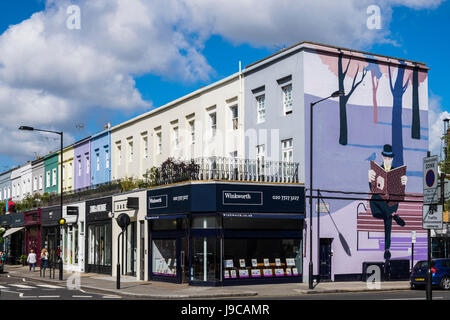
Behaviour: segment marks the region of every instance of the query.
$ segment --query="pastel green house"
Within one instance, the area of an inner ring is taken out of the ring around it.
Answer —
[[[55,152],[45,157],[44,162],[45,174],[44,187],[44,191],[48,193],[58,193],[59,189],[58,164],[59,156],[59,152]]]

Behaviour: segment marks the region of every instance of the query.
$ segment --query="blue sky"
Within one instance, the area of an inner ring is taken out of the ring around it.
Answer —
[[[35,121],[41,126],[62,128],[68,133],[66,144],[101,130],[104,124],[109,121],[114,125],[150,109],[161,105],[238,71],[239,59],[243,67],[296,42],[307,40],[358,49],[380,54],[424,62],[431,68],[428,79],[430,102],[430,126],[436,126],[435,132],[439,131],[439,116],[445,117],[450,101],[448,86],[449,65],[447,59],[450,49],[447,32],[450,28],[450,2],[441,0],[417,0],[349,1],[348,5],[337,6],[335,1],[317,0],[315,5],[307,0],[303,3],[293,2],[298,8],[274,8],[271,4],[262,6],[257,14],[238,1],[242,17],[229,17],[227,10],[233,10],[224,3],[210,8],[206,2],[200,7],[192,7],[182,0],[166,1],[164,5],[172,6],[173,17],[167,14],[159,21],[157,8],[147,4],[149,16],[132,16],[131,24],[126,15],[113,22],[107,13],[125,12],[109,4],[101,11],[96,11],[83,0],[70,1],[16,0],[0,2],[0,67],[6,64],[6,73],[0,75],[0,112],[10,114],[12,120],[4,119],[3,123],[13,123],[0,126],[1,146],[0,171],[32,159],[35,154],[42,154],[57,148],[57,140],[12,132],[18,123],[34,121],[36,116],[23,117],[23,112],[30,110],[48,110],[48,116]],[[70,3],[81,6],[82,30],[71,33],[54,28]],[[78,74],[77,57],[70,54],[81,48],[96,49],[99,53],[94,54],[90,72]],[[365,26],[367,4],[378,3],[381,8],[382,29],[369,31]],[[53,35],[58,39],[67,39],[68,58],[56,56],[54,74],[52,62],[45,60],[55,52],[65,51],[65,47],[50,40]],[[3,89],[24,104],[22,111],[13,103],[6,105],[1,101],[1,82],[8,83]],[[121,36],[122,29],[130,37],[117,44],[101,40],[114,32],[115,39]],[[142,11],[140,0],[128,1],[131,10]],[[108,33],[102,34],[102,14],[109,18]],[[103,71],[103,62],[111,57],[112,71]],[[45,35],[34,35],[33,30],[43,24]],[[8,26],[18,26],[16,33],[6,35]],[[267,22],[257,16],[265,16],[265,10],[273,16]],[[40,73],[35,68],[42,63],[49,68]],[[114,23],[131,25],[128,29],[116,28]],[[9,55],[2,53],[2,45],[10,49]],[[118,92],[124,87],[123,102],[115,102],[122,99]],[[157,27],[145,25],[146,19],[151,20]],[[42,12],[42,16],[29,19],[35,12]],[[118,82],[110,85],[109,80],[118,76]],[[84,123],[84,129],[75,128],[78,123]],[[134,52],[122,47],[132,47],[136,44]],[[47,101],[40,104],[39,100],[43,95]],[[141,50],[146,54],[132,56]],[[34,28],[26,29],[28,21]],[[61,14],[51,12],[61,8]],[[100,83],[99,87],[93,87],[91,83]],[[54,104],[62,109],[51,109]],[[63,78],[72,72],[74,76]],[[102,101],[102,95],[110,99]],[[141,22],[135,25],[133,19]],[[22,38],[25,44],[20,46]]]

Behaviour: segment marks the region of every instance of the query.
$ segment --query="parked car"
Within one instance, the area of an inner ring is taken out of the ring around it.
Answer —
[[[450,288],[450,259],[446,258],[444,259],[432,259],[431,263],[432,281],[432,286],[438,286],[442,289],[449,290]],[[427,277],[428,261],[424,260],[417,262],[411,274],[410,280],[411,288],[414,289],[426,286],[427,282]]]

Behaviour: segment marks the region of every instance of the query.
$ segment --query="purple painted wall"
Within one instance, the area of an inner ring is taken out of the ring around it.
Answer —
[[[413,68],[407,66],[401,61],[393,60],[389,65],[380,61],[376,82],[371,75],[370,65],[379,64],[375,62],[368,63],[364,58],[343,59],[341,71],[338,67],[339,61],[337,55],[323,55],[316,53],[307,53],[304,57],[305,74],[304,105],[308,106],[311,102],[319,100],[339,89],[344,83],[344,92],[349,96],[345,104],[345,114],[343,118],[343,105],[339,98],[330,99],[314,106],[313,189],[361,192],[370,193],[368,175],[371,159],[379,164],[383,163],[381,152],[385,143],[394,147],[394,166],[406,165],[407,180],[405,193],[409,196],[408,200],[420,201],[422,198],[413,198],[422,193],[422,160],[426,155],[428,147],[428,94],[426,69],[421,69],[413,87]],[[343,194],[322,192],[322,196],[362,198],[359,200],[343,200],[323,199],[330,209],[330,213],[320,213],[320,238],[332,239],[331,275],[335,281],[337,275],[342,279],[362,273],[362,262],[385,261],[385,242],[384,221],[372,216],[370,202],[371,195]],[[389,249],[392,259],[411,259],[411,231],[416,231],[417,239],[414,250],[414,261],[425,259],[427,246],[426,232],[421,226],[422,205],[418,203],[401,202],[396,212],[407,224],[402,227],[392,220],[391,242]],[[313,201],[314,210],[313,229],[313,252],[314,274],[318,272],[317,234],[318,228],[316,201]],[[305,180],[308,189],[309,179],[309,126],[305,125]],[[309,237],[305,247],[305,273],[309,259]],[[310,115],[309,108],[305,106],[305,123],[309,124]],[[342,83],[339,73],[345,71],[349,67]],[[309,221],[309,204],[307,200],[307,215]],[[416,131],[419,126],[420,136]],[[418,108],[413,112],[415,104]]]
[[[74,188],[75,190],[88,187],[90,186],[91,178],[91,171],[92,169],[90,165],[90,138],[74,146],[74,159],[75,163],[74,170]]]

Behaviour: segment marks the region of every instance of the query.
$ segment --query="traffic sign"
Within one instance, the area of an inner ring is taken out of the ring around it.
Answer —
[[[438,203],[439,199],[439,195],[437,191],[438,179],[438,159],[436,155],[431,157],[425,157],[423,160],[423,204],[433,204]]]
[[[411,235],[412,243],[416,243],[416,231],[411,231]]]
[[[434,229],[434,230],[443,228],[443,206],[441,205],[434,204],[428,205],[424,204],[423,207],[423,229]]]

